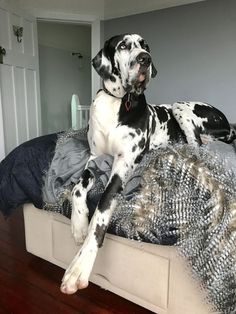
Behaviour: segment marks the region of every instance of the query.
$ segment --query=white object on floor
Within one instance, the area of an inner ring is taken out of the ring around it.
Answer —
[[[71,117],[72,129],[75,130],[81,129],[86,127],[88,123],[89,116],[89,112],[90,106],[85,106],[80,104],[79,96],[77,94],[73,94],[72,96],[71,103]]]

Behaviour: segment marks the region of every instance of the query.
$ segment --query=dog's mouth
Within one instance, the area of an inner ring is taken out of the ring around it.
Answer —
[[[136,78],[133,82],[133,84],[135,88],[144,89],[146,86],[149,80],[148,71],[148,69],[146,68],[144,69],[139,69],[138,73],[137,74]]]
[[[129,82],[126,86],[126,90],[132,90],[138,93],[138,94],[143,92],[145,90],[150,78],[149,72],[150,68],[146,66],[142,66],[138,64],[133,68],[130,74]]]
[[[146,73],[140,73],[139,75],[138,73],[137,81],[140,83],[144,82],[146,79]]]

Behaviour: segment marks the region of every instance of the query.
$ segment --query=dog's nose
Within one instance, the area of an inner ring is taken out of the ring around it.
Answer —
[[[140,53],[136,58],[137,62],[141,65],[148,66],[151,64],[151,58],[149,54],[144,52]]]

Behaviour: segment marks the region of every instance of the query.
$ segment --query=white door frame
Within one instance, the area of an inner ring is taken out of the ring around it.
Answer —
[[[3,120],[2,105],[1,88],[1,84],[0,87],[0,162],[5,156],[5,150],[4,133]]]
[[[100,49],[101,45],[101,21],[98,17],[91,15],[72,14],[68,13],[56,13],[44,11],[43,12],[39,11],[34,11],[37,20],[56,22],[73,23],[83,24],[87,24],[91,25],[91,56],[95,56]],[[101,82],[99,77],[96,73],[94,69],[91,69],[91,92],[92,100],[96,94],[100,87]]]
[[[5,148],[4,129],[3,122],[4,124],[3,117],[3,113],[2,92],[2,88],[0,83],[0,162],[5,156],[6,151]],[[29,19],[36,19],[35,16],[30,15],[27,11],[23,10],[18,6],[13,4],[9,4],[7,0],[0,0],[0,7],[4,10],[6,10],[10,12],[18,14],[24,18]],[[38,93],[38,105],[37,109],[38,111],[37,115],[38,115],[37,119],[38,129],[38,133],[41,134],[41,104],[40,100],[39,89],[35,92]],[[38,61],[38,53],[37,55],[37,63]],[[38,38],[36,38],[37,43],[38,42]],[[39,76],[37,79],[39,83]],[[40,73],[36,73],[37,76]]]

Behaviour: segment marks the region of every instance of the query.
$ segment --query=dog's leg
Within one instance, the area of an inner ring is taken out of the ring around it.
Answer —
[[[202,140],[200,135],[200,131],[202,126],[202,120],[197,118],[196,117],[193,113],[193,111],[189,106],[187,102],[182,102],[180,103],[174,103],[172,107],[172,111],[175,118],[186,137],[187,143],[191,145],[196,147],[202,145]]]
[[[113,164],[112,173],[101,199],[90,223],[87,237],[86,238],[82,247],[75,257],[66,271],[62,281],[61,290],[64,293],[70,294],[74,293],[79,289],[87,287],[89,278],[98,250],[102,245],[105,234],[108,227],[111,216],[116,206],[115,194],[121,192],[129,176],[131,171],[134,166],[134,162],[137,156],[128,154],[127,158],[120,156],[116,156]]]
[[[89,222],[88,221],[88,215],[89,213],[86,200],[87,196],[87,193],[91,188],[93,184],[93,175],[89,169],[87,168],[90,161],[96,157],[91,155],[86,165],[82,175],[78,182],[74,187],[72,191],[72,203],[71,226],[71,230],[74,238],[77,244],[83,243],[87,235]]]

